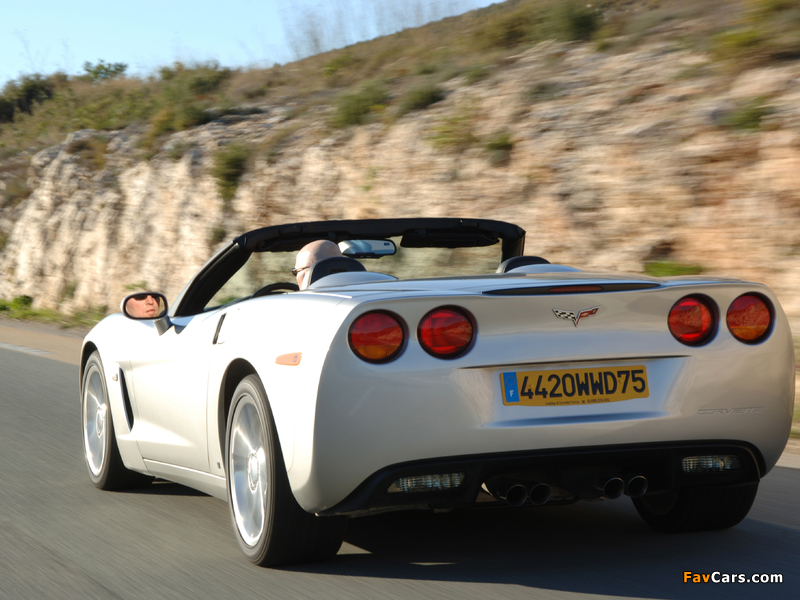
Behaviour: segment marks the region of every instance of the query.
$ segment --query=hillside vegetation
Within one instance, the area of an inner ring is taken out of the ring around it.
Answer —
[[[442,179],[458,183],[460,156],[477,156],[480,163],[525,177],[524,194],[560,186],[559,160],[587,156],[573,152],[599,120],[590,114],[643,118],[657,110],[668,117],[653,128],[653,156],[676,157],[664,144],[686,144],[698,129],[688,121],[679,127],[673,103],[688,98],[697,105],[726,89],[745,71],[796,64],[800,56],[800,0],[602,0],[591,3],[562,0],[510,0],[499,4],[268,69],[234,69],[214,63],[166,65],[149,77],[128,77],[123,63],[85,63],[83,76],[32,73],[5,84],[0,95],[0,258],[49,157],[37,166],[30,160],[37,152],[60,144],[61,162],[76,166],[63,174],[79,190],[91,178],[94,194],[122,194],[118,210],[128,201],[119,178],[138,164],[178,164],[188,153],[195,178],[212,177],[222,215],[210,228],[208,244],[212,247],[225,239],[241,180],[274,167],[280,174],[288,171],[285,159],[329,139],[346,140],[363,125],[379,124],[387,138],[404,122],[419,116],[422,142],[457,162],[451,173]],[[685,188],[701,202],[723,202],[724,168],[738,174],[753,161],[758,134],[780,126],[769,96],[750,94],[718,106],[703,123],[717,150],[693,149],[715,165],[675,169],[701,181]],[[633,69],[647,60],[637,49],[657,47],[687,63],[677,75],[636,86],[623,68],[611,67],[630,56]],[[700,272],[698,264],[673,264],[681,248],[665,241],[665,248],[646,255],[642,269],[656,275]],[[570,138],[549,148],[524,149],[520,128]],[[79,304],[81,283],[75,276],[59,288],[58,302]],[[602,58],[618,81],[591,81],[591,60]],[[534,55],[546,55],[532,80],[511,74]],[[371,164],[357,190],[378,190],[385,176]],[[625,96],[620,100],[588,108],[616,85]],[[676,100],[668,98],[669,88],[699,82]],[[585,218],[593,202],[575,201],[576,219]],[[615,141],[614,118],[605,132],[607,146]],[[554,39],[562,45],[550,51],[535,49]],[[515,79],[524,89],[509,85],[501,92],[498,82]],[[598,182],[591,180],[585,194],[599,194]],[[571,186],[576,188],[579,173],[571,172]],[[538,154],[543,164],[525,165]],[[786,105],[782,120],[794,113]],[[574,60],[563,57],[579,48]],[[308,211],[317,199],[308,195]]]
[[[150,127],[150,144],[161,135],[200,125],[244,105],[277,98],[296,106],[296,114],[315,104],[334,102],[340,91],[373,81],[368,106],[358,100],[359,90],[340,97],[335,125],[358,124],[370,110],[380,112],[385,106],[391,115],[421,108],[436,98],[435,84],[460,75],[479,80],[525,46],[548,39],[592,41],[600,52],[626,52],[649,37],[668,34],[670,23],[680,19],[697,22],[689,36],[682,32],[681,43],[714,56],[722,67],[735,71],[768,62],[800,57],[800,2],[796,0],[605,0],[589,4],[567,0],[510,0],[462,15],[268,69],[236,70],[215,63],[167,65],[148,78],[125,77],[124,64],[86,64],[84,76],[32,73],[6,83],[0,95],[0,160],[6,161],[21,153],[29,154],[59,141],[69,132],[82,129],[117,130],[136,123]],[[11,202],[20,194],[11,190]],[[383,95],[373,92],[382,85]]]

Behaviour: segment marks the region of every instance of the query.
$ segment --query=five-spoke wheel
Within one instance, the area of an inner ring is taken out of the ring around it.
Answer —
[[[257,376],[251,375],[241,381],[234,392],[228,416],[226,438],[227,457],[226,462],[228,499],[234,528],[240,547],[249,560],[262,566],[320,561],[334,556],[342,543],[345,521],[345,517],[318,517],[303,510],[295,500],[290,487],[271,411],[261,383]]]
[[[106,490],[118,490],[141,486],[150,482],[153,478],[128,470],[123,464],[117,444],[109,402],[109,396],[103,366],[98,353],[94,352],[87,361],[84,370],[81,388],[82,433],[85,458],[90,479],[96,487]]]

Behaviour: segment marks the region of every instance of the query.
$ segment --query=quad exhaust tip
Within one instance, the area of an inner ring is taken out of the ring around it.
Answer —
[[[528,496],[528,490],[524,485],[517,483],[511,484],[501,487],[498,493],[498,497],[506,502],[508,505],[516,507],[524,504]]]
[[[648,483],[646,478],[642,476],[634,476],[627,480],[625,487],[625,494],[632,498],[637,498],[643,496],[646,492],[648,487]]]
[[[495,487],[490,492],[498,499],[513,507],[521,506],[528,501],[535,505],[541,505],[545,504],[549,501],[551,493],[549,485],[541,483],[530,484],[530,488],[519,482],[509,481]]]
[[[602,486],[603,496],[609,499],[615,499],[621,496],[625,490],[625,484],[623,480],[617,476],[606,481]]]
[[[532,504],[537,505],[544,505],[549,501],[551,494],[550,487],[546,484],[539,483],[532,485],[528,493],[528,497]]]

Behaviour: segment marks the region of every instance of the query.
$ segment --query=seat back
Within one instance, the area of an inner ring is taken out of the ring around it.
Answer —
[[[309,286],[322,278],[335,273],[367,271],[361,263],[354,259],[346,257],[330,257],[319,261],[309,268],[308,281]]]
[[[517,256],[506,260],[500,264],[495,273],[505,273],[513,269],[524,266],[542,264],[550,264],[550,262],[542,257],[534,256]]]

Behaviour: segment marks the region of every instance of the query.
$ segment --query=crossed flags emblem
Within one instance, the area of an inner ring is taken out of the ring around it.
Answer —
[[[590,317],[596,314],[600,308],[599,306],[586,309],[582,310],[577,313],[570,311],[558,309],[552,309],[556,316],[561,319],[572,321],[576,328],[582,319]]]

